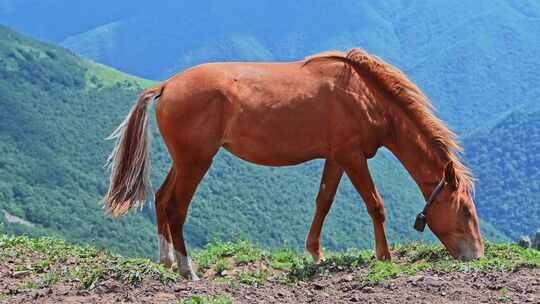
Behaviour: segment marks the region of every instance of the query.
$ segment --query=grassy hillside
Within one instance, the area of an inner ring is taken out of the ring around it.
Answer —
[[[531,233],[540,227],[540,111],[516,111],[503,119],[490,128],[470,136],[465,139],[467,155],[469,162],[477,174],[478,182],[476,195],[481,217],[492,219],[493,224],[508,235],[514,238]]]
[[[31,227],[14,224],[5,226],[9,232],[40,234],[59,234],[70,240],[91,243],[141,255],[150,253],[155,244],[152,233],[155,229],[149,220],[139,215],[132,215],[118,222],[105,218],[97,203],[99,196],[105,189],[105,175],[101,165],[110,145],[104,144],[103,138],[120,118],[113,114],[127,111],[129,103],[148,82],[81,59],[66,50],[37,42],[22,36],[4,27],[0,27],[0,155],[0,208],[35,225]],[[6,221],[2,211],[1,220]]]
[[[375,261],[372,251],[351,250],[345,253],[327,252],[327,258],[319,265],[312,264],[311,259],[285,248],[271,251],[261,249],[246,241],[213,243],[195,253],[194,258],[203,281],[190,285],[175,273],[146,259],[136,258],[127,258],[87,246],[76,246],[54,238],[37,238],[17,237],[0,234],[0,275],[6,279],[0,287],[0,301],[25,301],[38,299],[61,302],[67,298],[88,297],[99,298],[104,302],[116,302],[119,296],[130,302],[204,303],[226,303],[250,301],[244,294],[268,297],[271,292],[282,298],[279,302],[290,302],[290,290],[324,290],[334,301],[340,297],[340,289],[347,289],[346,296],[350,297],[355,288],[375,293],[377,287],[390,286],[403,290],[410,288],[408,282],[414,282],[413,287],[428,283],[422,290],[439,294],[447,288],[445,281],[455,283],[466,278],[475,277],[475,288],[483,288],[487,277],[490,283],[509,275],[525,280],[535,275],[540,267],[540,253],[532,249],[524,249],[515,245],[488,243],[486,247],[486,256],[478,260],[464,263],[451,259],[442,247],[415,243],[393,248],[395,259],[393,263]],[[502,300],[519,299],[523,296],[531,293],[530,287],[520,286],[526,290],[514,289],[511,282],[501,281],[482,293]],[[460,299],[473,300],[464,295],[466,288],[462,288],[456,296]],[[305,302],[312,296],[300,293],[296,301]],[[525,284],[534,286],[534,282],[526,280]],[[377,295],[381,301],[387,298]]]
[[[120,251],[126,254],[153,256],[156,244],[153,223],[154,219],[150,203],[143,215],[135,213],[118,222],[105,218],[97,203],[107,186],[108,179],[102,166],[113,144],[102,140],[123,118],[141,88],[151,83],[81,59],[62,49],[33,41],[2,27],[0,34],[0,138],[0,150],[3,156],[0,162],[0,174],[5,177],[0,183],[0,208],[13,215],[33,223],[35,227],[10,223],[6,228],[13,233],[30,232],[36,234],[60,234],[73,241],[90,242]],[[279,247],[285,243],[294,248],[301,249],[313,214],[314,202],[322,169],[322,161],[314,161],[301,166],[284,168],[266,168],[247,164],[222,151],[217,157],[213,166],[194,199],[186,230],[187,241],[192,245],[203,246],[210,240],[216,238],[228,240],[240,236],[269,247]],[[370,162],[376,181],[387,204],[389,238],[396,243],[430,236],[417,235],[411,227],[416,213],[422,208],[423,202],[419,192],[405,172],[388,153],[383,151],[380,156]],[[349,247],[371,247],[373,242],[371,221],[359,197],[348,181],[344,180],[339,190],[334,208],[329,216],[323,239],[323,245],[333,249],[345,249]],[[155,129],[155,144],[152,152],[154,185],[158,187],[167,171],[170,161]],[[486,222],[483,226],[487,237],[501,236]]]

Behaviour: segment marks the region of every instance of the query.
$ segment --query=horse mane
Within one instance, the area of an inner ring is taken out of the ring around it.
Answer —
[[[364,49],[354,48],[346,53],[338,51],[324,52],[306,58],[304,65],[316,60],[338,60],[344,62],[361,71],[368,71],[378,85],[390,95],[396,98],[392,98],[417,126],[427,141],[438,155],[443,159],[453,163],[456,179],[459,189],[471,194],[474,190],[474,179],[470,169],[465,166],[461,161],[459,156],[463,150],[456,140],[456,134],[447,128],[445,124],[433,114],[434,108],[431,102],[417,86],[399,69],[387,63],[378,57],[367,53]]]

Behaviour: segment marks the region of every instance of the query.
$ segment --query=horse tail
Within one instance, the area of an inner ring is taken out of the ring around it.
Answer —
[[[130,208],[136,205],[142,207],[146,199],[151,192],[149,174],[149,157],[148,152],[150,140],[149,132],[148,111],[150,104],[155,100],[160,97],[163,92],[164,84],[146,90],[139,96],[138,100],[125,119],[106,140],[116,139],[116,143],[114,148],[107,160],[106,167],[110,168],[111,172],[109,189],[100,202],[106,207],[106,213],[114,217],[118,217],[127,213]]]

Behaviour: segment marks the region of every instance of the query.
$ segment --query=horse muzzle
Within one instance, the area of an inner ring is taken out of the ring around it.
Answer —
[[[466,240],[468,241],[463,241],[459,247],[458,252],[453,256],[457,259],[465,262],[480,258],[484,255],[484,248],[482,240]]]

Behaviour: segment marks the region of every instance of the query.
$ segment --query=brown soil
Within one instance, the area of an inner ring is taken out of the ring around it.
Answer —
[[[512,273],[484,273],[480,272],[466,273],[461,272],[445,273],[437,273],[430,271],[425,271],[415,276],[403,276],[381,283],[363,285],[358,278],[363,273],[361,269],[355,272],[341,272],[317,277],[308,282],[301,282],[296,285],[287,285],[271,280],[263,286],[252,286],[240,284],[234,286],[208,279],[204,279],[198,282],[181,281],[170,285],[164,285],[156,281],[146,280],[138,286],[124,286],[112,280],[103,282],[90,292],[80,290],[77,282],[56,284],[52,287],[40,289],[23,288],[24,282],[28,281],[30,274],[14,272],[8,265],[0,265],[0,287],[1,303],[178,303],[182,300],[197,295],[225,295],[233,299],[233,303],[438,303],[540,303],[540,269],[521,269]]]

